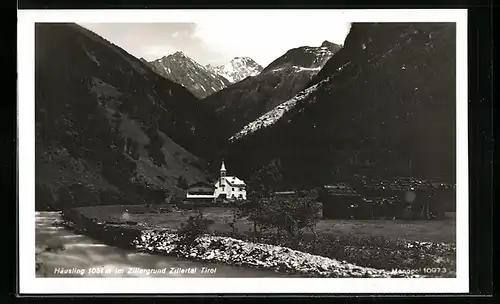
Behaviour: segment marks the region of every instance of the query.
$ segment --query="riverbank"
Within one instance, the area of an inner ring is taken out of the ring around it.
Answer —
[[[172,256],[140,252],[134,248],[128,249],[112,246],[71,229],[61,226],[62,218],[60,212],[37,212],[35,216],[36,226],[36,234],[35,241],[36,245],[37,277],[195,277],[265,278],[282,277],[286,275],[270,271],[232,266],[219,263],[212,263]]]
[[[263,241],[269,244],[261,244],[250,236],[240,235],[235,238],[223,233],[200,236],[188,247],[183,244],[174,230],[162,228],[152,229],[143,223],[131,220],[132,216],[124,216],[121,222],[116,220],[107,222],[95,217],[88,216],[89,210],[66,210],[64,217],[85,233],[102,239],[116,246],[131,248],[150,253],[158,253],[197,260],[272,270],[277,272],[319,277],[381,277],[436,276],[454,277],[453,255],[455,250],[453,245],[416,242],[390,241],[383,239],[374,244],[374,240],[362,241],[358,238],[330,239],[325,242],[321,242],[319,252],[329,250],[328,254],[315,254],[304,252],[292,246],[283,246],[283,240],[267,236]],[[394,267],[377,269],[366,265],[378,261],[383,266],[392,261],[406,261]],[[391,269],[399,269],[401,273],[393,273]],[[363,266],[353,260],[365,262]],[[133,208],[127,206],[127,210]],[[418,267],[412,265],[423,265]]]
[[[248,242],[228,237],[205,235],[196,238],[192,244],[186,246],[179,235],[174,232],[165,230],[149,230],[143,232],[141,237],[133,241],[137,249],[147,252],[170,254],[203,261],[207,261],[271,270],[282,273],[297,274],[308,277],[322,277],[345,278],[359,277],[372,278],[411,277],[421,277],[425,273],[407,273],[403,271],[393,272],[384,270],[358,266],[350,263],[302,252],[285,247],[266,244]]]

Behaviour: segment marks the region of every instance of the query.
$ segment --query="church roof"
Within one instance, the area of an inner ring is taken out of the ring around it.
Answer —
[[[222,162],[221,169],[219,170],[223,171],[226,171],[225,165],[223,160]]]
[[[231,185],[245,185],[245,182],[242,180],[234,176],[228,176],[224,178],[227,180],[226,181]]]

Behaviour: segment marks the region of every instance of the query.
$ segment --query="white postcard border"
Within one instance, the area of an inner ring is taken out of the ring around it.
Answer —
[[[181,293],[376,293],[464,293],[469,291],[468,153],[468,130],[467,107],[468,102],[467,39],[467,9],[421,10],[324,10],[281,10],[278,15],[275,10],[71,10],[18,10],[18,97],[19,189],[19,293],[24,294],[70,294],[103,293],[135,294],[144,293],[158,294]],[[457,226],[457,278],[401,279],[352,278],[346,279],[310,278],[106,278],[35,278],[35,267],[34,158],[34,23],[38,22],[115,23],[198,22],[202,20],[206,22],[253,22],[261,18],[299,18],[303,20],[310,18],[325,18],[325,15],[348,22],[457,22],[457,204],[456,222]]]

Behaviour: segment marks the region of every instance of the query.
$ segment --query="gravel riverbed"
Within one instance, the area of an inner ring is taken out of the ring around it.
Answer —
[[[167,254],[193,259],[234,265],[254,267],[271,270],[314,277],[325,277],[348,278],[356,277],[365,278],[388,278],[392,277],[407,278],[414,278],[423,277],[423,275],[401,271],[397,272],[358,266],[350,263],[307,253],[280,246],[248,242],[228,237],[206,235],[200,236],[187,246],[175,232],[168,230],[146,230],[131,243],[140,251]]]

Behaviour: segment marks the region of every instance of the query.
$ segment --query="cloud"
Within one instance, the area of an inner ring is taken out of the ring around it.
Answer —
[[[283,54],[289,49],[301,46],[319,46],[325,39],[338,44],[343,44],[345,38],[350,28],[350,23],[327,20],[307,20],[307,22],[298,22],[294,20],[288,20],[282,17],[277,20],[269,20],[254,22],[253,23],[241,22],[237,24],[226,24],[214,22],[210,22],[198,23],[194,35],[203,41],[212,48],[218,50],[231,57],[242,56],[247,56],[252,58],[262,65],[266,65]]]
[[[223,64],[235,57],[250,57],[260,64],[264,66],[285,53],[289,49],[301,46],[319,46],[325,39],[338,44],[342,44],[350,28],[350,23],[340,18],[324,13],[320,14],[315,18],[307,18],[307,11],[271,12],[267,11],[259,13],[258,17],[254,14],[236,14],[224,11],[216,18],[201,18],[196,22],[156,23],[86,23],[81,25],[93,31],[126,50],[137,57],[143,57],[147,60],[154,60],[173,53],[180,50],[201,64]]]
[[[148,60],[157,59],[170,54],[175,53],[178,49],[168,44],[161,44],[159,45],[146,45],[142,47],[140,53],[142,54],[141,57],[143,57]],[[189,56],[189,55],[186,51],[185,53]]]

